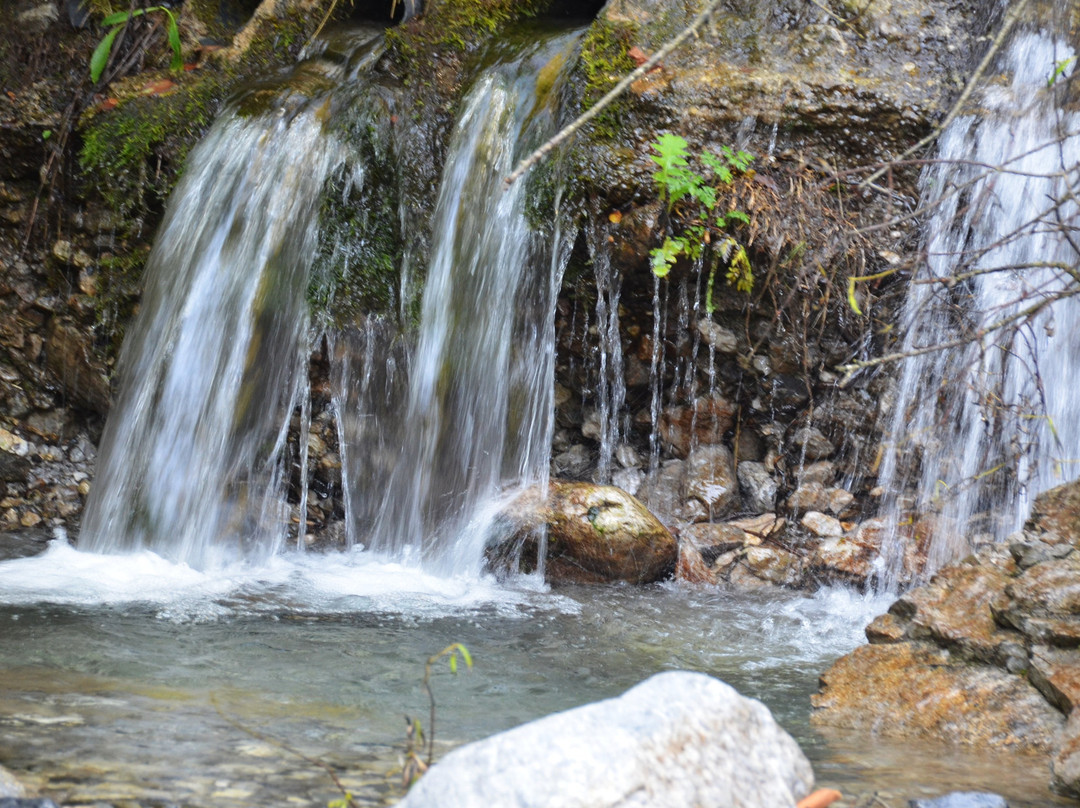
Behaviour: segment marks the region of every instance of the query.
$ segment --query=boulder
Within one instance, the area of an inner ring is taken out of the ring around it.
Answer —
[[[735,412],[735,405],[718,395],[697,398],[691,406],[678,406],[665,409],[661,414],[659,426],[659,433],[665,448],[677,457],[685,458],[693,447],[719,443],[727,431],[731,428]]]
[[[1061,714],[1044,700],[1040,693],[1024,678],[991,666],[971,664],[929,643],[905,643],[863,646],[842,658],[821,677],[822,689],[812,697],[814,723],[894,736],[928,737],[960,744],[1023,751],[1051,751],[1055,737],[1065,723]]]
[[[621,696],[553,715],[455,750],[430,769],[397,806],[404,808],[451,806],[455,808],[538,808],[557,805],[563,808],[687,808],[725,805],[764,808],[792,805],[813,790],[813,770],[793,739],[780,727],[761,703],[741,696],[732,687],[703,674],[678,671],[655,675]]]
[[[737,471],[737,476],[746,506],[752,511],[758,513],[765,513],[773,511],[778,487],[777,481],[769,472],[764,463],[752,461],[743,461],[738,464]]]
[[[500,560],[519,556],[535,558],[535,532],[542,526],[547,530],[546,571],[550,581],[588,583],[614,581],[649,583],[671,575],[676,562],[677,545],[674,537],[641,502],[619,488],[580,482],[551,481],[545,498],[537,488],[530,489],[515,499],[501,515],[512,527],[510,534],[489,556],[497,566]],[[527,546],[522,554],[507,550],[518,547],[524,542]]]

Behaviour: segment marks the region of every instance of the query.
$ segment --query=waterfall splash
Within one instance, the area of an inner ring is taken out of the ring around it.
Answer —
[[[350,505],[349,535],[374,550],[396,556],[419,556],[428,568],[452,575],[479,570],[487,537],[485,522],[493,514],[488,503],[504,491],[547,481],[553,424],[554,304],[571,243],[558,219],[541,230],[530,226],[527,214],[528,178],[504,190],[503,183],[516,162],[555,131],[560,91],[557,80],[577,38],[577,33],[548,37],[512,59],[498,57],[478,78],[464,102],[452,139],[435,208],[434,231],[416,349],[387,371],[370,351],[360,356],[360,370],[343,369],[338,387],[347,449],[343,479]],[[367,390],[351,391],[342,386],[352,374],[364,379]],[[386,373],[407,374],[406,394],[386,379]],[[382,470],[368,468],[372,457]],[[363,339],[378,339],[371,331]]]
[[[222,116],[192,155],[184,181],[178,186],[149,264],[142,310],[125,346],[121,367],[125,385],[108,424],[80,546],[99,553],[144,550],[202,569],[240,560],[261,563],[282,548],[290,529],[290,425],[297,410],[301,436],[312,419],[306,368],[312,345],[308,300],[319,243],[320,208],[329,189],[344,183],[346,200],[367,178],[331,125],[343,106],[368,103],[364,72],[378,50],[366,45],[325,67],[303,65],[296,71],[307,98],[275,89],[270,111],[245,118],[242,103]],[[527,177],[505,191],[502,184],[515,162],[555,131],[564,75],[578,32],[543,35],[524,49],[498,48],[471,88],[456,126],[435,207],[432,246],[415,342],[394,316],[362,316],[355,327],[329,331],[332,397],[338,421],[348,542],[396,559],[420,561],[435,574],[475,574],[481,567],[490,502],[508,489],[547,481],[553,417],[554,303],[571,245],[562,215],[530,225],[528,204],[536,197]],[[548,166],[544,191],[558,212],[558,170]],[[401,289],[401,317],[408,320],[408,289]],[[299,519],[305,520],[307,490],[299,494]],[[296,452],[306,468],[306,439]]]
[[[282,99],[279,107],[254,117],[225,112],[192,155],[149,259],[141,312],[127,338],[121,362],[122,388],[103,438],[97,474],[84,519],[80,547],[94,552],[149,549],[167,558],[203,567],[238,557],[264,558],[280,548],[288,515],[284,502],[283,449],[308,346],[306,293],[317,236],[317,215],[324,181],[340,160],[341,147],[321,130],[320,101]]]
[[[880,579],[887,588],[896,586],[913,514],[934,514],[927,573],[981,542],[1001,539],[1022,526],[1035,494],[1080,475],[1080,398],[1074,393],[1080,354],[1080,305],[1074,273],[1080,257],[1071,235],[1080,212],[1070,192],[1080,178],[1080,114],[1061,110],[1059,93],[1071,70],[1072,48],[1047,33],[1025,32],[1015,36],[1001,66],[1012,82],[986,90],[986,116],[958,118],[942,135],[938,162],[923,175],[924,201],[931,214],[925,232],[926,274],[913,280],[902,316],[905,352],[956,342],[961,346],[908,358],[902,367],[880,478],[894,530],[882,553]],[[1047,79],[1063,65],[1056,87]],[[915,502],[904,493],[914,488]]]

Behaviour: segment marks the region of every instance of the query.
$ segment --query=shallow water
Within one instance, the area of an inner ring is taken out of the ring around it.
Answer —
[[[453,676],[440,661],[432,683],[438,704],[436,735],[439,751],[546,714],[619,693],[653,673],[678,668],[705,671],[764,701],[814,760],[820,782],[856,795],[879,791],[900,798],[962,787],[995,789],[1029,805],[1050,805],[1042,760],[976,758],[924,747],[833,735],[826,740],[808,725],[809,699],[821,669],[862,641],[862,626],[888,604],[839,589],[809,597],[791,593],[739,593],[678,587],[573,587],[551,591],[528,577],[503,586],[486,577],[440,579],[360,551],[344,555],[285,555],[262,567],[238,567],[203,574],[152,555],[104,556],[78,552],[56,541],[44,555],[0,564],[0,761],[61,802],[198,806],[323,805],[337,794],[326,772],[294,752],[331,764],[363,804],[391,803],[400,792],[394,772],[403,746],[406,713],[427,720],[427,704],[420,688],[424,659],[455,641],[466,644],[476,665]]]

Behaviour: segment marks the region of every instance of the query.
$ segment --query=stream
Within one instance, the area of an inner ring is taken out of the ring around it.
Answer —
[[[1044,761],[857,737],[833,730],[825,737],[809,724],[809,699],[821,670],[863,641],[862,628],[888,601],[837,589],[807,595],[706,590],[679,585],[548,588],[528,576],[504,585],[485,577],[441,578],[360,550],[345,554],[283,554],[262,567],[234,567],[204,574],[146,552],[116,558],[77,551],[56,540],[43,555],[0,563],[0,758],[31,785],[65,804],[164,806],[324,805],[338,795],[326,772],[294,752],[333,766],[345,787],[364,805],[389,804],[401,794],[396,770],[405,747],[405,714],[429,722],[421,683],[425,659],[455,641],[467,645],[476,664],[452,676],[444,659],[434,666],[437,753],[558,710],[618,694],[655,672],[676,669],[707,671],[766,704],[812,759],[820,786],[834,786],[853,796],[878,792],[892,806],[906,805],[903,799],[964,788],[994,790],[1025,806],[1061,804],[1045,790]]]

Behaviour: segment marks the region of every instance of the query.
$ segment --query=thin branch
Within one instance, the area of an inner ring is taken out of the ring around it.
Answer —
[[[619,82],[602,98],[574,121],[520,162],[504,183],[504,190],[508,188],[530,168],[543,159],[558,146],[574,134],[613,102],[639,78],[646,74],[696,32],[709,18],[723,0],[712,0],[704,10],[697,15],[687,28],[660,48],[657,52]]]

